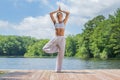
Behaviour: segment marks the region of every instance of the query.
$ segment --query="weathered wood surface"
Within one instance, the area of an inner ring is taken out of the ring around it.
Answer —
[[[120,80],[120,69],[102,69],[100,70],[65,70],[60,73],[57,73],[51,70],[2,70],[4,71],[8,71],[8,73],[0,75],[0,80]]]

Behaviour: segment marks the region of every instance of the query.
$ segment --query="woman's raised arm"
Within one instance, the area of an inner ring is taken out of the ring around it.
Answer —
[[[70,12],[61,10],[61,12],[65,13],[66,15],[64,21],[63,19],[64,23],[65,24],[66,24],[68,20]]]
[[[57,10],[52,12],[51,11],[50,16],[54,24],[56,23],[56,21],[53,15],[53,14],[58,12],[60,10]]]

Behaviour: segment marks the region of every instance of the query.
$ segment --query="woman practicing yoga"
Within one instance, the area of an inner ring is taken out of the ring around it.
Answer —
[[[62,61],[64,57],[65,47],[65,39],[64,34],[65,30],[65,26],[68,20],[69,14],[69,12],[61,10],[60,6],[59,9],[50,13],[50,16],[54,24],[55,28],[55,34],[56,34],[55,38],[51,39],[43,48],[43,51],[47,53],[54,53],[58,52],[56,63],[56,67],[55,71],[57,72],[61,72],[62,65]],[[56,18],[52,15],[56,14],[57,20],[54,19]],[[63,14],[65,14],[65,18],[63,20]]]

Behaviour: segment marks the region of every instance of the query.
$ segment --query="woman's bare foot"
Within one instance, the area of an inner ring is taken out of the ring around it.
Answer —
[[[54,71],[57,73],[61,73],[61,71]]]

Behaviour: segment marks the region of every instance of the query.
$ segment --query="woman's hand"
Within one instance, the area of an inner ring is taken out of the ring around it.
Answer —
[[[62,11],[60,5],[58,10],[61,12]]]
[[[61,9],[60,5],[57,11],[60,12],[62,12],[66,14],[70,14],[69,13],[68,11],[61,10]]]
[[[62,12],[60,5],[57,11],[58,12]]]

